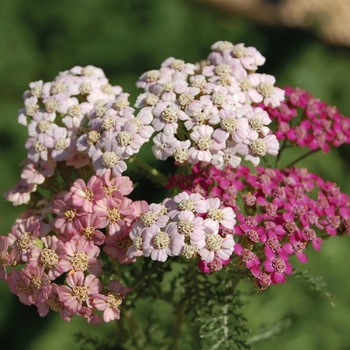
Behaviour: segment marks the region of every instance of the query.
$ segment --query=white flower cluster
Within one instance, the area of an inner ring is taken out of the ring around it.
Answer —
[[[270,75],[256,73],[257,67],[265,63],[265,59],[254,47],[246,47],[242,44],[235,45],[225,41],[219,41],[214,44],[206,62],[202,64],[195,65],[171,57],[164,61],[159,70],[151,70],[141,75],[137,83],[138,88],[142,88],[146,91],[139,95],[135,106],[141,109],[138,116],[152,120],[152,125],[157,133],[153,140],[154,144],[152,148],[155,158],[163,160],[173,156],[177,162],[195,164],[201,161],[211,163],[221,170],[228,165],[237,168],[243,156],[257,166],[261,157],[267,154],[277,155],[279,147],[276,137],[270,133],[268,126],[271,121],[269,115],[255,104],[262,103],[276,107],[284,98],[284,90],[274,86],[275,78]]]

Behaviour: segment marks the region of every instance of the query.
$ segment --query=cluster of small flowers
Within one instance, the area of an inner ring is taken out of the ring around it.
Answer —
[[[248,167],[240,166],[236,169],[227,169],[221,171],[213,167],[203,168],[196,166],[192,175],[188,177],[176,176],[172,179],[183,188],[201,193],[207,196],[220,199],[224,206],[231,207],[237,215],[237,223],[234,230],[237,243],[234,247],[234,252],[240,259],[235,263],[236,267],[249,269],[254,277],[255,283],[259,289],[266,289],[270,284],[285,283],[285,274],[292,274],[292,266],[289,262],[290,256],[295,255],[300,262],[304,263],[308,260],[304,250],[311,243],[316,250],[320,249],[322,238],[328,235],[341,235],[346,233],[350,234],[350,197],[340,191],[336,184],[326,181],[314,174],[309,173],[306,169],[289,168],[284,170],[256,167],[256,173],[252,173]]]
[[[164,262],[168,256],[177,256],[182,255],[189,259],[199,255],[201,265],[225,264],[229,262],[235,245],[233,237],[236,216],[231,207],[224,207],[218,198],[210,198],[206,199],[198,193],[189,193],[185,191],[176,195],[173,199],[167,198],[160,204],[151,203],[141,215],[139,220],[135,221],[130,232],[130,237],[133,243],[126,255],[131,258],[136,255],[151,256],[152,260]]]
[[[206,199],[198,193],[191,194],[183,192],[170,199],[165,199],[162,204],[148,204],[144,201],[132,201],[126,197],[132,190],[132,181],[126,176],[112,177],[109,169],[102,177],[94,175],[86,182],[81,179],[76,180],[68,191],[57,192],[52,200],[41,200],[36,210],[27,210],[17,220],[8,236],[0,237],[0,279],[7,281],[11,292],[17,295],[22,303],[36,306],[41,317],[45,316],[50,309],[60,313],[62,318],[68,322],[75,313],[95,324],[103,322],[97,311],[103,311],[103,320],[107,322],[119,318],[120,312],[119,308],[125,296],[131,289],[123,286],[119,281],[111,279],[107,288],[99,277],[106,274],[99,259],[101,249],[113,260],[118,259],[119,264],[134,263],[138,256],[151,256],[151,259],[163,262],[170,256],[183,255],[188,258],[200,256],[202,266],[221,265],[229,262],[234,249],[233,231],[236,220],[232,208],[223,206],[218,198]],[[21,266],[21,269],[14,269],[7,271],[10,266]],[[65,283],[60,285],[58,281],[62,281],[64,276]]]
[[[281,102],[280,106],[276,107],[260,105],[263,109],[267,111],[271,118],[277,122],[277,130],[275,134],[280,141],[286,139],[303,147],[306,147],[312,150],[322,149],[326,154],[332,147],[338,147],[344,143],[350,143],[350,119],[344,116],[334,107],[330,106],[311,95],[309,92],[299,88],[285,87],[286,100]]]
[[[125,256],[123,241],[128,234],[127,228],[139,217],[138,209],[145,204],[133,202],[125,196],[132,192],[132,181],[126,176],[110,177],[110,170],[102,177],[94,175],[86,183],[81,179],[76,180],[68,191],[57,192],[52,199],[39,201],[36,208],[25,211],[16,221],[8,235],[0,237],[0,252],[1,262],[0,279],[7,281],[11,292],[17,295],[23,304],[37,306],[39,315],[44,316],[51,310],[58,312],[64,320],[68,321],[76,314],[97,325],[102,320],[96,310],[102,311],[105,323],[119,318],[119,307],[125,296],[131,289],[123,286],[118,280],[107,278],[108,287],[103,285],[102,280],[98,276],[104,272],[101,263],[98,259],[101,249],[111,258]],[[10,266],[22,268],[8,270]],[[65,276],[65,284],[59,284],[63,279]]]
[[[50,177],[54,174],[57,162],[61,162],[76,169],[93,166],[96,175],[102,175],[110,168],[115,176],[121,175],[127,168],[125,161],[140,150],[141,146],[148,141],[154,131],[153,127],[148,125],[150,122],[141,117],[135,117],[133,108],[129,106],[128,94],[122,92],[121,86],[111,86],[102,69],[92,66],[83,67],[77,66],[69,70],[62,72],[51,82],[44,83],[40,81],[30,83],[30,89],[24,93],[24,101],[25,107],[18,112],[18,122],[28,127],[28,138],[25,145],[28,153],[21,175],[22,179],[13,190],[7,193],[7,199],[16,205],[27,203],[30,198],[30,193],[35,192],[38,184],[44,183],[46,177]]]
[[[152,150],[156,158],[164,160],[172,156],[179,163],[195,164],[201,161],[208,162],[221,169],[227,166],[238,167],[242,156],[257,166],[261,157],[267,154],[277,155],[279,147],[276,137],[271,134],[268,126],[271,122],[269,115],[261,108],[254,105],[262,102],[266,106],[278,107],[284,98],[284,90],[274,86],[275,79],[272,75],[256,73],[257,68],[265,63],[265,59],[254,47],[245,47],[243,43],[235,45],[225,41],[220,41],[212,45],[212,51],[204,63],[196,65],[171,57],[164,61],[159,70],[151,70],[141,75],[136,85],[146,91],[138,96],[135,106],[141,108],[139,115],[151,121],[157,134],[153,139]]]

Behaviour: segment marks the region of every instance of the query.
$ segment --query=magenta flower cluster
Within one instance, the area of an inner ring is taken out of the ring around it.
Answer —
[[[286,279],[285,274],[291,274],[293,269],[289,259],[294,256],[302,263],[308,262],[305,249],[310,244],[317,250],[321,249],[322,237],[350,234],[350,197],[346,194],[341,192],[336,184],[326,181],[314,174],[310,173],[305,169],[291,168],[282,170],[270,168],[257,167],[255,173],[245,166],[240,166],[236,169],[228,168],[222,171],[210,166],[201,166],[194,167],[194,172],[189,176],[174,176],[170,185],[174,183],[181,184],[180,188],[207,194],[207,198],[220,199],[225,206],[231,207],[236,214],[237,223],[234,228],[235,241],[233,262],[234,260],[236,268],[249,269],[259,289],[265,289],[271,284],[284,283]],[[212,273],[218,270],[215,266],[203,271]]]
[[[325,153],[334,147],[338,147],[345,143],[350,143],[350,122],[349,118],[344,116],[334,107],[330,106],[316,98],[309,92],[299,88],[285,87],[285,93],[286,99],[277,107],[271,106],[260,105],[278,125],[275,134],[279,140],[288,140],[294,144],[314,150],[320,149]]]

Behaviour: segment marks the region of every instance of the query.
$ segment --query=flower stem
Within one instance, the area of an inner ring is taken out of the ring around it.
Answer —
[[[160,186],[163,187],[168,183],[168,177],[163,174],[156,169],[152,167],[140,159],[136,157],[132,157],[129,161],[130,163],[134,163],[140,168],[144,170],[151,176],[153,181]]]
[[[312,154],[317,152],[318,151],[319,151],[319,149],[317,150],[310,150],[310,151],[299,157],[292,162],[287,166],[284,168],[289,168],[293,166],[298,162],[302,160]]]

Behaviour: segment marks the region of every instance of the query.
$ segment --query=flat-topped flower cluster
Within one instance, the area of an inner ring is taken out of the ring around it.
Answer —
[[[255,172],[244,166],[240,166],[236,169],[228,168],[222,171],[211,166],[201,167],[197,166],[191,176],[175,175],[171,182],[180,184],[181,189],[203,193],[210,198],[222,201],[223,205],[230,207],[236,214],[237,223],[234,228],[235,242],[233,260],[235,267],[239,269],[247,268],[252,273],[252,277],[259,289],[265,289],[271,284],[284,283],[286,279],[285,274],[291,274],[293,269],[289,261],[291,256],[296,256],[301,263],[307,262],[305,250],[310,243],[317,251],[321,248],[322,239],[330,236],[350,234],[350,197],[346,194],[341,192],[336,184],[324,180],[315,174],[310,173],[305,169],[292,168],[281,170],[274,168],[257,167]],[[212,264],[206,265],[200,264],[200,268],[205,272],[212,273],[222,268],[221,260],[217,265]]]
[[[284,98],[284,90],[274,86],[275,79],[272,75],[256,73],[257,68],[265,63],[265,58],[253,47],[246,47],[242,44],[233,45],[232,43],[220,41],[212,46],[213,51],[205,62],[197,65],[186,63],[181,59],[170,58],[163,62],[159,70],[150,70],[142,75],[136,85],[146,91],[137,97],[136,106],[141,108],[139,115],[152,120],[152,125],[157,133],[153,140],[153,152],[157,159],[164,160],[172,156],[177,162],[195,164],[201,161],[209,162],[221,169],[227,166],[238,167],[242,156],[257,166],[261,157],[267,154],[277,155],[279,146],[275,136],[270,133],[269,125],[271,120],[265,111],[255,105],[262,102],[266,106],[278,107]]]
[[[166,59],[159,70],[151,70],[141,75],[136,85],[145,91],[136,98],[135,109],[129,105],[129,95],[118,86],[112,86],[101,69],[93,66],[76,67],[60,73],[52,82],[34,81],[24,95],[24,108],[18,112],[18,123],[28,127],[27,158],[22,164],[21,179],[14,188],[5,193],[5,198],[15,205],[25,204],[28,208],[17,218],[8,236],[0,236],[0,279],[7,281],[11,292],[17,295],[22,303],[36,306],[40,316],[45,316],[51,308],[68,321],[76,314],[95,324],[119,319],[121,303],[131,288],[123,286],[129,281],[119,271],[120,264],[132,264],[142,257],[149,257],[154,261],[164,262],[175,256],[184,263],[195,258],[201,272],[213,273],[221,270],[225,264],[232,274],[246,275],[261,290],[272,284],[283,283],[292,270],[289,258],[294,254],[302,262],[306,262],[305,247],[310,243],[319,250],[323,234],[334,235],[350,231],[350,200],[337,187],[306,171],[293,168],[284,170],[258,167],[255,173],[240,164],[242,158],[256,166],[266,154],[277,156],[279,149],[278,139],[272,130],[275,119],[278,138],[287,138],[311,149],[350,141],[349,121],[320,103],[317,111],[308,103],[301,103],[308,95],[297,90],[293,93],[287,88],[288,102],[283,102],[285,91],[277,87],[273,76],[255,72],[266,60],[255,48],[221,41],[214,44],[206,61],[192,64],[173,58]],[[127,175],[129,161],[154,177],[155,182],[172,189],[172,194],[157,204],[129,198],[135,184]],[[179,173],[168,179],[136,157],[140,149],[154,134],[151,149],[156,159],[163,160],[173,156]],[[296,136],[299,132],[288,123],[296,114],[294,107],[304,108],[308,117],[312,112],[313,123],[301,121],[301,128],[312,131],[304,139]],[[318,143],[326,128],[333,128],[334,141]],[[299,102],[295,102],[294,94],[299,96]]]

